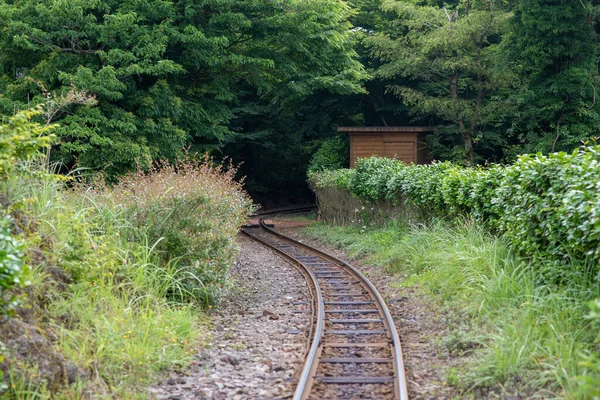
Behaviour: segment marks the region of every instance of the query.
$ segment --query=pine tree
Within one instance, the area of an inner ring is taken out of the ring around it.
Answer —
[[[520,106],[513,125],[517,142],[521,143],[526,151],[541,151],[570,150],[595,134],[600,126],[599,106],[596,100],[597,92],[600,88],[598,77],[598,40],[594,28],[597,12],[590,1],[574,0],[521,0],[515,3],[514,15],[510,21],[510,33],[503,44],[514,68],[525,79],[524,89],[513,96]]]
[[[499,109],[504,107],[491,95],[505,83],[494,68],[497,47],[508,13],[496,7],[493,1],[474,2],[463,0],[454,8],[418,5],[406,0],[384,0],[383,5],[384,10],[396,12],[398,25],[405,33],[395,37],[381,32],[370,41],[373,55],[382,61],[376,76],[387,79],[401,77],[409,79],[404,85],[390,85],[388,90],[400,97],[405,104],[411,108],[414,114],[433,116],[440,124],[437,135],[449,137],[450,151],[441,156],[461,159],[469,163],[475,162],[474,145],[481,139],[483,127],[498,117]]]

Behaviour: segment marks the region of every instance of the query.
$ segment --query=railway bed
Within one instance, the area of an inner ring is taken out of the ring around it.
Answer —
[[[275,251],[287,259],[305,276],[312,299],[309,304],[298,303],[298,312],[311,312],[311,322],[306,363],[298,380],[298,385],[294,395],[294,400],[319,399],[386,399],[407,400],[408,396],[400,341],[391,316],[383,299],[374,286],[358,271],[347,263],[317,249],[292,239],[270,228],[265,222],[266,215],[258,219],[259,228],[250,228],[243,231],[248,236]]]

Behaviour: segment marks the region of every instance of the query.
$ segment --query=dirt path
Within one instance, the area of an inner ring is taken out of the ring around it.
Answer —
[[[241,251],[232,271],[234,288],[212,316],[214,327],[211,347],[202,350],[194,360],[192,368],[182,371],[172,371],[161,383],[150,388],[150,396],[159,400],[209,399],[218,400],[229,400],[283,398],[290,398],[295,388],[295,377],[302,368],[307,339],[303,333],[287,333],[291,331],[306,331],[310,313],[293,313],[300,307],[291,303],[308,301],[305,282],[301,274],[269,250],[240,235],[238,239]]]

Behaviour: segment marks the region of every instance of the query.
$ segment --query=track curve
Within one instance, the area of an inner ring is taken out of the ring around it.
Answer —
[[[243,233],[282,255],[305,275],[312,298],[312,329],[309,333],[310,346],[293,400],[337,398],[377,398],[407,400],[408,396],[401,345],[393,320],[384,300],[372,283],[356,269],[346,262],[313,247],[297,241],[268,227],[260,218],[260,229],[244,229]]]

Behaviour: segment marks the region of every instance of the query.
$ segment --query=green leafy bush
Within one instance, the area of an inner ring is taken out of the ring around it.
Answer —
[[[334,170],[346,167],[349,163],[349,144],[347,139],[340,136],[336,136],[329,139],[325,140],[311,158],[307,171],[309,176],[315,173],[330,170]]]
[[[55,126],[43,126],[30,120],[41,111],[38,110],[30,110],[26,111],[22,111],[9,118],[5,124],[0,125],[0,179],[6,179],[11,172],[19,166],[20,162],[42,157],[40,150],[49,147],[52,137],[48,132]]]
[[[487,168],[464,167],[447,162],[428,165],[406,165],[399,161],[382,158],[361,159],[354,170],[340,170],[326,174],[326,179],[316,176],[312,178],[313,185],[335,185],[366,201],[385,200],[402,204],[424,219],[432,217],[453,218],[459,216],[469,215],[486,224],[491,231],[502,234],[521,255],[539,261],[548,266],[552,281],[561,280],[563,273],[572,273],[562,267],[572,260],[586,269],[591,264],[596,271],[600,263],[600,146],[579,149],[572,153],[555,153],[548,156],[536,155],[525,155],[509,166],[494,165]]]
[[[555,153],[548,156],[536,155],[527,155],[520,157],[516,163],[506,169],[502,181],[491,204],[498,216],[497,227],[524,254],[564,262],[571,259],[600,261],[600,147],[595,147],[569,153]]]
[[[16,303],[16,296],[8,294],[12,288],[25,286],[27,268],[23,261],[23,255],[24,247],[23,243],[11,236],[10,227],[10,220],[8,217],[0,218],[0,317],[4,314],[12,312],[12,308]]]

